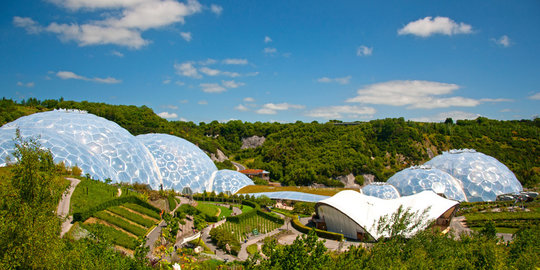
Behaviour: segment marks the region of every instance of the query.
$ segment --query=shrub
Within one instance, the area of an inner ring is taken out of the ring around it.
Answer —
[[[177,204],[176,203],[174,196],[170,195],[167,198],[170,211],[174,210],[175,209]]]
[[[224,250],[226,250],[226,246],[228,243],[231,251],[231,254],[236,255],[239,253],[241,247],[240,242],[236,239],[232,233],[224,229],[217,227],[219,228],[213,228],[210,232],[210,236],[213,242],[220,248]]]
[[[292,222],[292,226],[299,231],[306,234],[313,230],[314,230],[317,235],[318,236],[324,238],[335,240],[342,241],[344,238],[343,234],[335,233],[327,231],[317,229],[308,227],[304,225],[299,221],[297,217],[293,217],[291,221]]]

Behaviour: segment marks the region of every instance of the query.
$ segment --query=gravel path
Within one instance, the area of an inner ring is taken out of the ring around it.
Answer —
[[[61,237],[71,229],[73,217],[72,216],[66,217],[69,213],[70,205],[70,200],[73,193],[76,187],[80,182],[80,180],[75,178],[65,178],[71,182],[70,186],[67,191],[63,195],[59,203],[57,210],[57,214],[63,219],[65,219],[61,226],[61,233],[60,235]]]

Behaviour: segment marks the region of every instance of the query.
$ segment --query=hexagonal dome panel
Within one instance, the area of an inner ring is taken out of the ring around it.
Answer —
[[[462,149],[460,150],[451,150],[440,155],[425,163],[426,164],[444,171],[450,174],[462,182],[464,191],[469,201],[495,201],[497,195],[509,193],[519,192],[523,190],[522,186],[513,173],[503,164],[493,157],[484,154],[471,149]]]
[[[212,174],[217,171],[217,168],[211,159],[199,147],[184,139],[175,136],[164,134],[146,134],[135,136],[138,141],[145,145],[155,159],[156,165],[161,174],[164,189],[173,189],[177,191],[182,191],[184,187],[190,187],[192,191],[196,193],[205,190],[210,190],[210,182],[212,178]]]
[[[245,186],[252,185],[255,183],[245,175],[239,172],[230,170],[221,170],[216,173],[211,189],[218,193],[222,192],[229,191],[233,194]]]
[[[362,193],[369,196],[377,197],[383,199],[392,199],[399,198],[400,194],[397,189],[393,186],[383,182],[374,182],[365,186],[361,189]]]
[[[23,138],[31,137],[38,138],[42,145],[50,149],[56,162],[64,162],[70,166],[76,165],[82,169],[84,173],[89,173],[94,177],[103,180],[108,177],[115,182],[136,182],[148,184],[156,190],[161,183],[161,178],[153,163],[153,158],[145,147],[141,144],[126,130],[115,123],[83,111],[71,110],[57,110],[46,112],[38,113],[20,118],[1,127],[0,140],[0,157],[3,162],[14,149],[13,138],[18,127]]]
[[[425,190],[431,190],[439,194],[444,194],[446,198],[461,201],[467,201],[467,198],[461,186],[461,182],[449,174],[436,168],[432,168],[431,166],[413,166],[397,173],[388,179],[386,183],[393,185],[399,192],[403,196],[407,196],[419,193]]]

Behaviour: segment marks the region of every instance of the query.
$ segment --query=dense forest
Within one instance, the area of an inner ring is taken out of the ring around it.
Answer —
[[[456,120],[448,119],[443,123],[427,123],[407,121],[402,118],[383,119],[364,122],[344,123],[336,120],[325,123],[312,122],[308,123],[299,122],[289,124],[233,121],[222,123],[215,121],[208,123],[199,123],[176,121],[168,121],[156,115],[153,110],[145,106],[112,105],[101,103],[66,101],[62,99],[41,101],[32,98],[18,102],[5,98],[0,101],[0,124],[4,124],[25,115],[60,108],[84,110],[115,122],[135,135],[147,133],[163,133],[175,135],[191,141],[209,153],[214,153],[219,149],[233,159],[253,168],[261,168],[271,172],[271,179],[289,185],[307,185],[318,183],[336,187],[342,184],[335,178],[352,173],[360,183],[364,174],[373,174],[378,181],[385,181],[396,172],[412,165],[422,164],[432,157],[450,149],[471,148],[496,158],[510,168],[525,187],[534,187],[540,183],[540,119],[512,121],[493,120],[482,117],[472,120]],[[253,149],[241,149],[243,139],[255,135],[267,138],[262,146]]]

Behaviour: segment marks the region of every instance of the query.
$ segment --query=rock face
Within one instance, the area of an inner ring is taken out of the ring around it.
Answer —
[[[364,174],[362,175],[364,179],[364,186],[372,183],[375,182],[375,176],[372,174]]]
[[[255,135],[255,136],[244,138],[242,140],[242,144],[241,149],[258,148],[256,147],[262,146],[265,140],[265,137],[260,137]]]
[[[211,153],[210,157],[211,156],[212,161],[222,162],[229,159],[228,158],[220,149],[217,149],[217,150],[216,154],[212,153]]]
[[[355,176],[351,173],[345,176],[340,176],[335,179],[338,180],[343,183],[345,188],[349,188],[360,189],[360,185],[358,185],[355,181]]]
[[[427,147],[426,150],[427,153],[429,158],[431,159],[435,156],[431,148]]]

